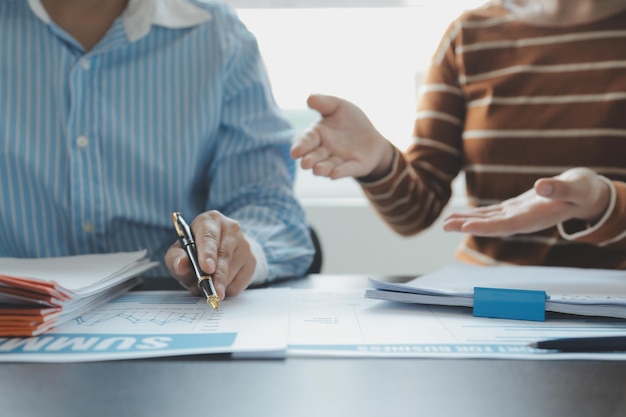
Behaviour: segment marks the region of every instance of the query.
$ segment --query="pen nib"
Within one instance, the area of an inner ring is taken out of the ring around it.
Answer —
[[[217,296],[215,295],[209,295],[211,296],[207,297],[207,304],[208,304],[214,309],[218,309],[219,305],[219,300]]]

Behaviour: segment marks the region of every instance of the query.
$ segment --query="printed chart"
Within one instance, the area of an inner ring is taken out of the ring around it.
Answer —
[[[67,362],[94,361],[212,353],[230,353],[251,356],[284,356],[287,344],[288,318],[288,304],[280,301],[285,299],[284,290],[271,289],[267,290],[249,290],[231,299],[224,300],[218,310],[213,310],[200,298],[181,291],[130,292],[113,300],[101,307],[84,314],[72,322],[64,324],[41,336],[24,338],[0,338],[0,361]]]
[[[376,300],[364,298],[362,291],[336,292],[292,291],[289,334],[289,356],[419,357],[450,358],[556,359],[590,358],[608,360],[626,360],[626,353],[560,353],[531,348],[527,344],[545,339],[582,336],[626,335],[626,321],[621,319],[597,318],[555,314],[549,314],[546,321],[542,322],[473,317],[471,309],[460,307],[430,306]]]

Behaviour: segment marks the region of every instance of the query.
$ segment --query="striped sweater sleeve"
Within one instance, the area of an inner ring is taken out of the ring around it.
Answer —
[[[611,181],[607,180],[611,188],[611,196],[609,206],[606,213],[598,223],[582,230],[578,231],[568,231],[564,224],[559,225],[559,231],[562,237],[568,240],[626,251],[626,183],[617,181]]]
[[[415,234],[429,227],[437,218],[451,197],[451,182],[458,174],[462,166],[462,132],[464,123],[465,111],[463,94],[458,80],[454,47],[450,41],[458,29],[456,25],[451,25],[443,38],[437,51],[434,56],[425,80],[419,91],[420,98],[415,118],[413,133],[413,142],[406,151],[395,150],[395,158],[391,172],[383,178],[375,182],[360,181],[362,188],[381,217],[399,234],[407,236]]]

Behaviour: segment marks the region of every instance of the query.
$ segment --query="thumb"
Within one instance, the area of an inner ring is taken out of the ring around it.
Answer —
[[[338,109],[341,102],[340,98],[334,96],[319,94],[311,94],[307,100],[307,105],[312,109],[317,111],[324,117],[328,117],[333,115]]]
[[[555,178],[542,178],[535,182],[534,188],[537,195],[551,199],[556,200],[573,203],[577,202],[579,198],[576,188],[572,182],[567,181]]]

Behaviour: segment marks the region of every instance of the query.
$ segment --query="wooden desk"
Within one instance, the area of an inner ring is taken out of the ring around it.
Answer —
[[[133,416],[157,417],[190,416],[293,417],[364,416],[389,417],[418,416],[579,417],[611,417],[626,416],[626,362],[439,359],[328,359],[291,358],[284,360],[232,360],[224,355],[202,355],[189,357],[89,363],[47,364],[0,363],[0,416],[13,417],[92,417]],[[275,284],[281,286],[324,288],[357,288],[366,285],[366,276],[314,275],[306,278]],[[147,284],[143,288],[179,288],[175,282],[158,280]]]

